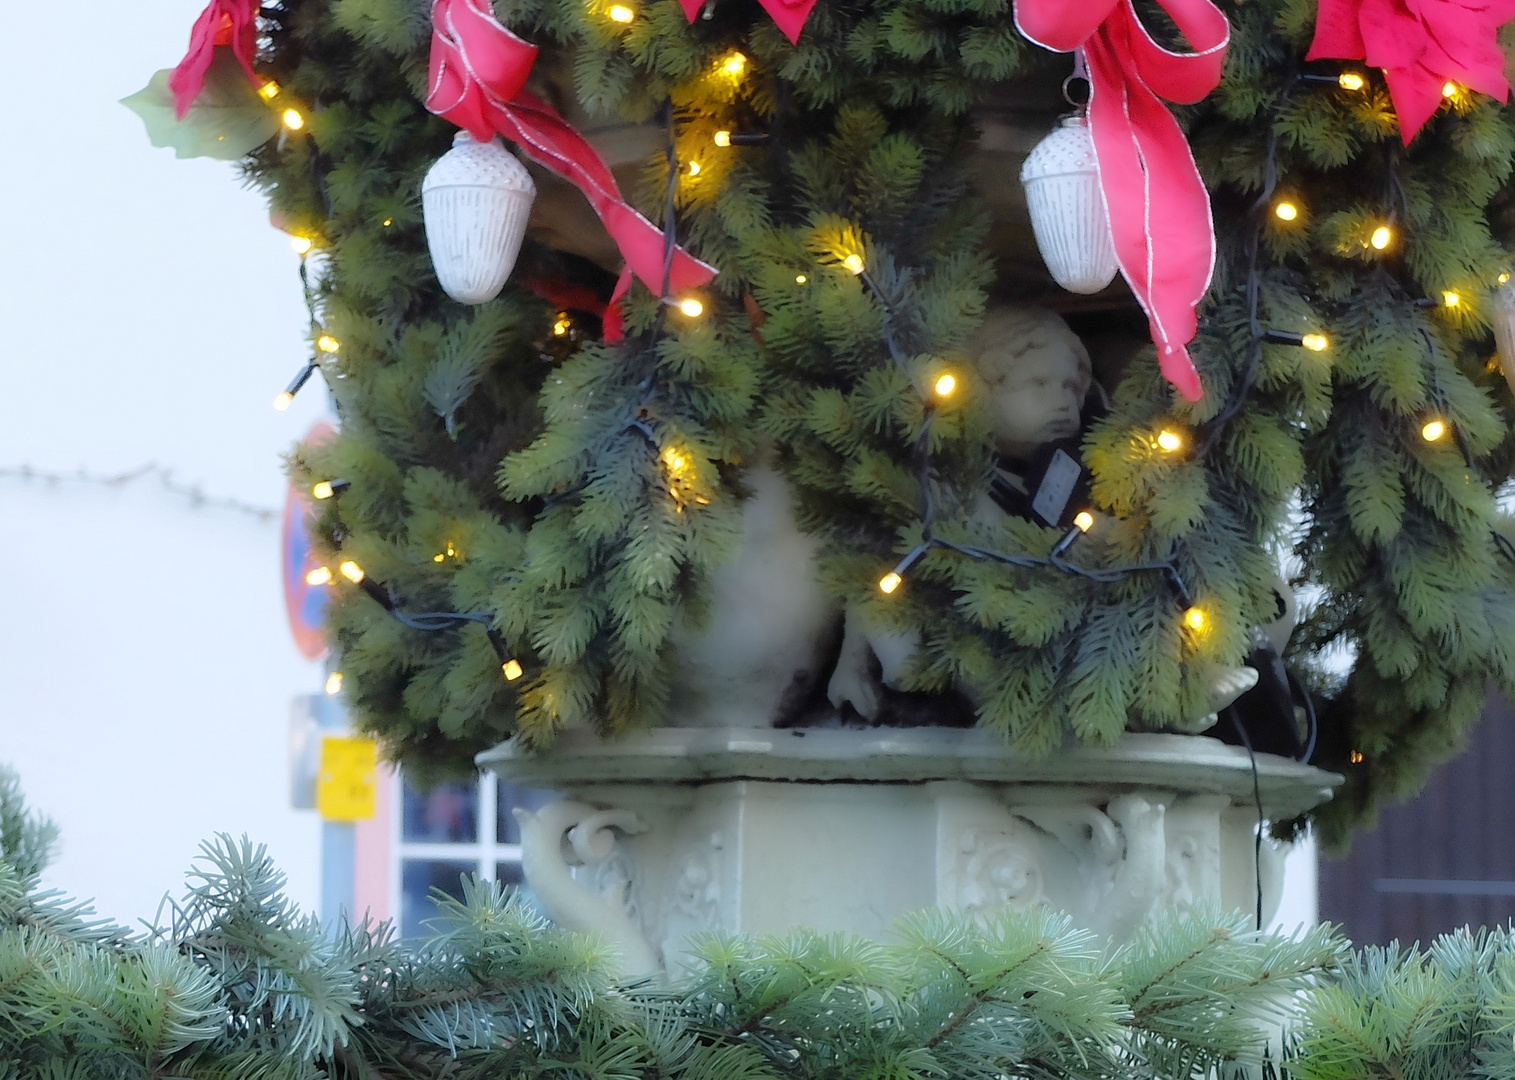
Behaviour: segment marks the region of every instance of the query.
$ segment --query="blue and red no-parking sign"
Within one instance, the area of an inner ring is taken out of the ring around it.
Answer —
[[[281,534],[283,589],[290,629],[298,650],[306,659],[319,660],[326,656],[328,649],[321,631],[329,596],[327,585],[310,585],[306,579],[308,574],[322,564],[313,556],[310,528],[314,507],[308,492],[292,485],[286,499]],[[321,420],[307,432],[304,442],[328,441],[336,432],[332,425]]]

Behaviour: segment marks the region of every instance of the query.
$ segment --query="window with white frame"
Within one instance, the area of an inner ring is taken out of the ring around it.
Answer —
[[[428,935],[424,923],[437,913],[429,894],[434,889],[461,898],[461,876],[468,874],[509,885],[522,883],[519,825],[510,811],[518,807],[534,811],[555,796],[553,792],[516,787],[490,774],[479,775],[473,783],[445,783],[425,791],[417,790],[400,774],[401,799],[396,800],[396,853],[393,878],[400,936],[414,939]]]

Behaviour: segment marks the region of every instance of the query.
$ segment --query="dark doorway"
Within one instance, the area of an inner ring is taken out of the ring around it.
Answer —
[[[1382,810],[1375,829],[1358,834],[1346,859],[1322,858],[1319,869],[1320,919],[1341,924],[1355,944],[1427,942],[1456,927],[1505,924],[1515,917],[1515,708],[1494,693],[1461,754],[1433,771],[1420,797]]]

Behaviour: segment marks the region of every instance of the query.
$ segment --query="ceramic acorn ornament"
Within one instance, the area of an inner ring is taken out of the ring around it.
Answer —
[[[517,260],[536,191],[528,172],[498,137],[481,143],[464,130],[455,136],[453,148],[432,166],[422,184],[423,213],[429,250],[440,284],[450,297],[464,304],[483,304],[499,295]]]
[[[1515,277],[1507,280],[1495,290],[1493,306],[1493,323],[1498,361],[1512,392],[1515,393]]]
[[[1038,248],[1052,277],[1061,287],[1077,294],[1095,294],[1109,285],[1119,268],[1093,141],[1084,115],[1068,117],[1033,149],[1023,164],[1020,175]]]

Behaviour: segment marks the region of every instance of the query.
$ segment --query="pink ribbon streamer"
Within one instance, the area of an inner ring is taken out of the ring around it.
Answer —
[[[608,166],[584,138],[551,107],[523,89],[537,54],[537,48],[515,35],[495,19],[486,0],[434,0],[427,109],[453,122],[484,142],[498,133],[518,145],[528,157],[575,184],[582,191],[616,243],[630,271],[658,296],[664,292],[665,239],[662,231],[626,203]],[[679,292],[709,284],[718,271],[676,247],[667,281],[669,292]]]
[[[1055,52],[1084,51],[1090,85],[1089,121],[1120,269],[1147,315],[1162,373],[1188,401],[1199,401],[1204,391],[1186,348],[1197,332],[1196,306],[1208,289],[1215,262],[1215,238],[1209,198],[1184,135],[1162,99],[1187,105],[1200,101],[1219,84],[1230,29],[1225,16],[1208,0],[1158,0],[1194,49],[1181,54],[1161,47],[1143,27],[1130,0],[1101,0],[1092,4],[1062,0],[1015,0],[1015,22],[1024,37]]]

